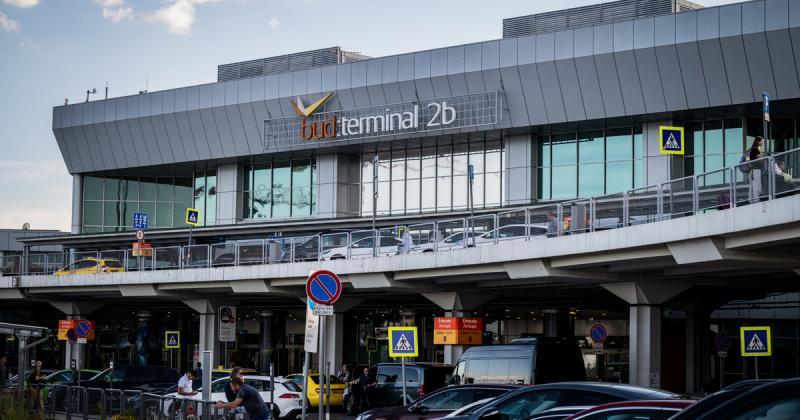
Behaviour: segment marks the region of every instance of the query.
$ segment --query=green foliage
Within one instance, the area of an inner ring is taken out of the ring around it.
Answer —
[[[10,393],[0,395],[0,419],[7,420],[43,420],[43,416],[39,412],[26,407],[26,399],[22,398],[17,398],[16,394]]]

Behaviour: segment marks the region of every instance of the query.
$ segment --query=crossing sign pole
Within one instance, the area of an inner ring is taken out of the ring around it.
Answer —
[[[408,404],[406,388],[407,384],[405,374],[405,359],[407,356],[414,357],[418,356],[418,332],[417,327],[389,327],[388,333],[389,337],[389,353],[390,357],[401,357],[401,372],[403,402],[404,406]]]
[[[741,348],[741,357],[754,357],[755,369],[755,379],[759,379],[758,370],[758,357],[763,356],[772,356],[771,331],[771,327],[767,326],[740,326]]]

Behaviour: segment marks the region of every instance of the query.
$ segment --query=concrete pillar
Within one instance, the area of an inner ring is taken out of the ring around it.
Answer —
[[[343,363],[343,347],[344,325],[344,314],[339,312],[331,316],[327,316],[325,321],[326,331],[326,361],[330,363],[329,374],[337,374]]]
[[[83,188],[82,175],[76,174],[72,176],[73,185],[72,190],[72,206],[71,229],[71,234],[80,234],[82,225],[82,204]]]
[[[242,196],[244,169],[242,165],[238,164],[224,164],[217,167],[217,186],[216,193],[217,207],[216,222],[218,225],[227,224],[234,224],[243,217],[243,201]]]
[[[660,122],[649,122],[643,124],[644,160],[645,167],[643,173],[644,177],[642,185],[646,186],[668,181],[673,178],[678,178],[684,175],[677,175],[673,176],[673,173],[683,173],[683,156],[661,154],[659,148],[660,139],[659,126],[671,126],[673,121],[662,121]]]
[[[544,315],[543,329],[545,337],[558,337],[558,309],[546,309],[543,311]]]
[[[692,311],[686,311],[686,344],[685,357],[686,361],[685,374],[685,391],[687,394],[691,394],[697,391],[696,386],[696,382],[697,374],[695,370],[696,366],[696,353],[697,343],[696,312]]]
[[[183,303],[199,313],[199,351],[202,356],[202,351],[211,351],[212,358],[211,362],[208,366],[204,366],[205,370],[215,365],[216,361],[219,360],[218,351],[219,348],[216,335],[218,322],[217,315],[219,308],[219,303],[204,299],[199,299],[195,300],[184,300]],[[179,370],[184,369],[189,366],[182,366]]]
[[[51,305],[66,315],[66,319],[85,319],[92,312],[100,308],[103,304],[91,302],[50,302]],[[83,344],[65,342],[65,349],[64,369],[70,369],[70,360],[75,359],[79,367],[84,366],[85,358]]]
[[[505,195],[504,205],[522,205],[531,203],[536,199],[535,176],[536,166],[534,158],[534,153],[535,145],[531,135],[518,135],[508,137],[505,144],[507,160],[504,163],[506,171],[504,183]]]
[[[423,296],[445,310],[445,316],[463,316],[465,310],[472,310],[485,303],[495,298],[497,294],[484,292],[480,293],[452,292],[435,292],[431,293],[422,293]],[[455,364],[463,353],[464,349],[464,345],[444,345],[444,363],[449,364]]]
[[[342,154],[326,154],[317,156],[317,176],[315,180],[317,211],[316,218],[330,218],[358,216],[360,212],[360,164],[359,157]]]

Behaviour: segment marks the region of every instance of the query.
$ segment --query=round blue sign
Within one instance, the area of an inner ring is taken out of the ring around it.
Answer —
[[[81,321],[76,322],[74,329],[77,336],[82,338],[88,336],[88,335],[90,331],[90,324],[88,321],[84,320],[79,320]]]
[[[598,323],[593,325],[590,330],[590,336],[592,340],[596,343],[602,343],[606,340],[607,334],[607,330],[603,325]]]
[[[306,286],[307,296],[313,301],[318,304],[327,305],[334,303],[340,297],[342,289],[341,283],[338,277],[332,272],[325,270],[320,270],[311,274],[308,279]]]

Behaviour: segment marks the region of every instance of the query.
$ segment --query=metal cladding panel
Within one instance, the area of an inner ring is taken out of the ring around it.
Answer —
[[[573,51],[575,57],[582,57],[594,55],[594,30],[591,26],[587,28],[581,28],[574,31],[573,38],[574,44]]]
[[[453,75],[451,74],[462,73],[465,71],[465,50],[464,46],[458,46],[447,48],[447,69],[446,74]]]
[[[753,102],[754,100],[752,85],[745,52],[743,40],[741,36],[732,36],[719,39],[726,70],[732,103],[740,103]]]
[[[398,83],[400,89],[401,97],[401,102],[412,102],[418,100],[415,83],[414,81],[402,81]]]
[[[152,139],[158,146],[161,158],[161,162],[164,163],[175,162],[177,158],[172,149],[172,145],[170,144],[170,140],[166,135],[166,130],[163,121],[163,115],[153,115],[153,116],[146,118],[146,125],[149,125],[151,131],[145,130],[145,136],[152,135]]]
[[[571,59],[567,60],[560,60],[555,62],[557,72],[566,114],[569,121],[578,121],[586,119],[586,113],[584,107],[581,91],[574,60]]]
[[[274,99],[280,97],[280,81],[278,75],[270,75],[265,77],[264,81],[265,93],[265,99]],[[323,77],[323,84],[325,79]]]
[[[765,5],[765,17],[766,31],[770,31],[782,29],[787,29],[789,26],[789,0],[766,0]]]
[[[284,102],[284,100],[273,99],[265,101],[267,112],[270,119],[275,119],[280,118],[286,116],[283,111],[282,107]],[[338,98],[336,94],[330,99],[338,102]]]
[[[335,91],[336,89],[337,72],[335,67],[326,67],[321,69],[321,79],[320,92],[324,92]],[[276,99],[277,96],[274,97],[268,94],[264,99]],[[269,79],[266,79],[265,82],[266,86],[269,87]]]
[[[654,19],[655,25],[655,46],[670,45],[674,45],[676,42],[676,21],[674,13],[673,15],[656,16]]]
[[[567,118],[556,68],[554,62],[547,62],[545,63],[538,63],[537,68],[547,111],[548,119],[550,123],[561,122],[566,122]]]
[[[207,131],[203,123],[203,118],[202,111],[194,110],[196,111],[188,111],[186,114],[189,124],[189,133],[195,146],[200,159],[210,159],[214,154],[215,149],[211,149],[211,141],[207,135]],[[186,131],[181,124],[182,134],[186,134]]]
[[[516,38],[509,39],[503,39],[499,41],[499,67],[507,67],[514,66],[518,64],[518,42]]]
[[[384,89],[379,85],[371,85],[367,87],[367,91],[370,103],[373,104],[386,104],[387,102],[385,98]]]
[[[278,86],[278,97],[287,97],[294,96],[292,91],[293,87],[293,80],[292,73],[285,73],[280,75],[279,73],[277,82]],[[213,106],[220,106],[223,104],[214,102]],[[348,76],[347,78],[349,83],[349,65],[347,68],[348,72]],[[339,69],[343,71],[345,69]]]
[[[634,42],[633,38],[634,34],[633,21],[627,21],[613,24],[614,32],[614,43],[613,47],[614,52],[626,51],[634,48]]]
[[[419,100],[434,99],[436,96],[434,92],[433,86],[430,78],[424,78],[422,79],[417,79],[413,82],[415,86],[416,94]]]
[[[430,77],[431,71],[431,51],[424,51],[422,52],[414,53],[414,78],[418,79]]]
[[[696,43],[685,43],[676,46],[688,104],[689,108],[700,108],[709,106],[708,96],[707,92],[698,48]]]
[[[199,146],[196,138],[193,136],[187,112],[182,111],[172,114],[171,118],[174,119],[175,128],[175,133],[180,139],[183,144],[188,160],[193,161],[203,159],[199,151]],[[168,125],[168,131],[172,128]],[[170,135],[174,135],[171,132]]]
[[[146,161],[145,152],[138,149],[131,133],[130,120],[121,120],[113,124],[120,138],[122,144],[125,149],[125,153],[129,162],[132,162],[131,167],[139,166],[144,166]]]
[[[225,155],[222,142],[221,142],[219,133],[212,108],[200,109],[200,122],[206,136],[212,156],[217,157],[224,157]],[[194,120],[193,123],[194,128]]]
[[[800,0],[791,0],[789,3],[789,10],[788,14],[789,18],[789,28],[795,28],[800,26]]]
[[[187,96],[186,109],[187,111],[199,109],[200,105],[200,88],[196,86],[187,88]]]
[[[574,57],[574,31],[564,31],[555,33],[554,54],[554,60],[560,60],[569,59]]]
[[[367,85],[377,85],[382,83],[382,60],[371,60],[366,62],[367,64]],[[309,87],[309,92],[316,92]],[[313,69],[318,71],[320,69]],[[310,73],[313,70],[309,70]]]
[[[579,57],[574,59],[584,107],[587,119],[596,119],[605,117],[605,112],[602,95],[593,57]]]
[[[241,79],[236,81],[238,85],[236,89],[238,93],[236,100],[234,103],[238,104],[239,103],[252,102],[252,85],[253,79]]]
[[[402,98],[400,90],[399,84],[395,82],[385,83],[382,86],[383,94],[384,92],[386,103],[393,104],[402,102]]]
[[[213,85],[204,85],[200,86],[199,97],[199,109],[203,109],[212,107]]]
[[[611,53],[615,50],[613,45],[614,37],[613,25],[608,24],[594,27],[593,41],[594,45],[594,54],[602,54]]]
[[[653,17],[649,18],[639,19],[633,22],[634,26],[634,34],[633,38],[634,44],[633,48],[639,49],[642,48],[650,48],[655,46],[655,21]]]
[[[96,164],[99,164],[103,167],[114,167],[115,161],[114,154],[108,139],[104,132],[97,130],[97,125],[102,122],[97,122],[86,127],[90,127],[90,139],[93,135],[97,149],[94,155],[98,157],[95,161]],[[95,106],[93,110],[97,120],[101,120],[100,116],[104,114],[103,106]],[[100,105],[103,103],[98,102],[95,104]]]
[[[110,122],[115,120],[116,118],[117,103],[121,101],[117,98],[111,99],[105,102],[105,106],[103,107],[104,113],[103,122]]]
[[[382,83],[393,83],[398,81],[399,60],[399,56],[390,56],[379,60],[382,62]]]
[[[744,47],[751,78],[754,98],[761,98],[763,91],[773,94],[776,92],[773,77],[773,71],[771,63],[765,33],[754,33],[743,35]],[[781,99],[779,96],[773,99]]]
[[[430,77],[445,76],[448,72],[448,62],[447,49],[442,48],[430,51]]]
[[[724,61],[720,44],[718,39],[712,39],[698,42],[698,49],[700,54],[704,76],[708,94],[709,104],[713,106],[731,105],[731,101],[730,90],[727,78]]]
[[[76,127],[66,127],[59,130],[64,139],[64,143],[71,157],[70,160],[73,174],[83,172],[85,166],[76,140],[74,131],[76,131]]]
[[[555,60],[555,38],[554,34],[550,33],[551,34],[542,34],[536,36],[536,62],[546,62]]]
[[[614,56],[619,77],[620,84],[626,115],[635,115],[645,113],[645,107],[641,84],[633,51],[624,51],[622,52],[614,53]]]
[[[448,83],[453,96],[461,96],[469,94],[466,79],[463,73],[460,74],[454,74],[447,76]]]
[[[403,54],[398,57],[398,69],[397,73],[398,77],[397,81],[406,81],[414,79],[414,54]]]
[[[251,153],[249,145],[249,140],[245,131],[244,126],[243,118],[246,118],[241,113],[238,105],[229,105],[224,107],[225,112],[228,118],[228,122],[232,136],[232,141],[234,145],[234,151],[235,155],[240,156]]]
[[[800,88],[798,85],[798,80],[796,64],[793,54],[781,53],[784,52],[792,51],[792,43],[788,31],[772,31],[766,33],[767,40],[770,53],[771,62],[775,81],[777,98],[791,98],[800,96]]]
[[[697,36],[698,40],[718,39],[720,35],[720,17],[718,8],[711,8],[709,9],[702,9],[697,11],[697,29],[698,33]]]
[[[488,90],[485,84],[484,79],[482,72],[477,72],[471,72],[465,73],[465,77],[467,82],[467,86],[470,94],[485,92]]]
[[[212,107],[212,113],[218,132],[224,158],[225,157],[237,156],[238,152],[238,148],[236,143],[236,139],[233,135],[231,125],[225,107]]]
[[[130,165],[125,154],[124,149],[113,126],[115,123],[101,123],[95,124],[96,132],[99,138],[103,139],[107,145],[112,159],[108,165],[113,168],[118,167],[126,167]]]
[[[675,15],[676,27],[675,31],[676,35],[676,43],[682,43],[693,42],[697,40],[697,13],[693,11],[691,12],[679,13]]]
[[[83,167],[83,171],[92,171],[97,170],[98,166],[94,162],[94,154],[99,153],[97,149],[92,149],[92,143],[90,138],[87,133],[88,127],[86,124],[81,126],[75,127],[74,135],[78,141],[78,149],[81,155]]]
[[[52,111],[52,123],[51,128],[54,129],[61,128],[62,126],[62,122],[61,120],[63,111],[66,107],[62,107],[58,106],[59,107],[54,107]]]
[[[351,87],[355,88],[358,87],[362,87],[366,86],[367,82],[367,62],[363,61],[358,61],[351,64]]]
[[[257,101],[252,103],[252,107],[251,107],[254,120],[253,121],[258,134],[257,140],[260,145],[259,148],[263,148],[264,132],[264,121],[270,119],[267,110],[265,101]]]
[[[481,68],[482,56],[481,58],[482,53],[481,44],[470,44],[465,46],[465,72],[479,71]]]
[[[433,98],[441,98],[453,96],[451,90],[447,76],[439,76],[437,77],[433,77],[430,79],[433,90]]]
[[[252,79],[251,88],[251,100],[255,102],[264,100],[265,96],[265,77],[257,77]],[[317,81],[316,79],[317,86],[319,89],[320,77],[320,70],[317,73]],[[311,74],[309,76],[309,85],[311,85],[313,81]]]
[[[174,112],[181,112],[187,110],[187,103],[188,89],[186,88],[175,89],[174,100]]]
[[[535,61],[535,36],[525,36],[517,39],[517,61],[519,65],[534,63]]]
[[[637,67],[644,103],[644,109],[649,113],[667,111],[666,103],[659,73],[658,63],[654,48],[634,50],[634,55]]]
[[[499,41],[489,41],[481,43],[481,69],[484,70],[490,69],[494,69],[499,67]]]
[[[510,126],[523,126],[529,124],[528,112],[522,88],[522,84],[517,66],[505,67],[500,69],[500,73],[502,78],[502,82],[505,88],[504,93],[505,104],[509,110]]]
[[[339,109],[349,109],[358,107],[354,93],[349,89],[337,89],[334,98],[339,105]],[[293,111],[289,105],[285,100],[279,100],[284,115],[292,115]],[[360,102],[363,103],[363,100]]]
[[[212,98],[211,106],[215,107],[219,107],[224,106],[225,102],[225,98],[226,84],[231,84],[231,82],[224,82],[211,85],[212,86],[211,93],[211,100]],[[291,74],[288,74],[289,82],[288,90],[291,91]]]
[[[735,4],[731,5],[723,6],[719,8],[719,21],[720,37],[725,37],[741,35],[742,33],[742,13],[741,4]]]
[[[749,34],[763,32],[765,28],[765,19],[764,2],[762,1],[754,1],[743,3],[741,4],[742,10],[742,34]]]
[[[355,108],[364,108],[372,106],[370,100],[366,87],[358,87],[350,89],[350,93],[352,94],[355,104]]]
[[[174,113],[170,113],[163,116],[163,122],[167,137],[172,147],[173,153],[177,161],[191,161],[196,159],[195,154],[187,151],[182,138],[179,133],[177,125],[177,121]]]
[[[54,127],[52,130],[55,139],[58,146],[66,167],[69,173],[71,174],[75,172],[74,169],[71,154],[68,147],[66,147],[66,140],[63,134],[63,129]]]
[[[144,166],[154,165],[161,162],[157,146],[144,137],[141,119],[138,118],[137,118],[127,120],[130,133],[132,137],[135,146],[139,152],[140,160]]]
[[[528,118],[531,124],[544,124],[548,123],[548,117],[542,90],[540,83],[536,64],[519,65],[519,72],[528,113]]]
[[[607,117],[618,116],[625,116],[625,108],[615,61],[613,54],[609,53],[594,56],[594,59],[601,90],[603,95],[603,100],[605,112]]]

